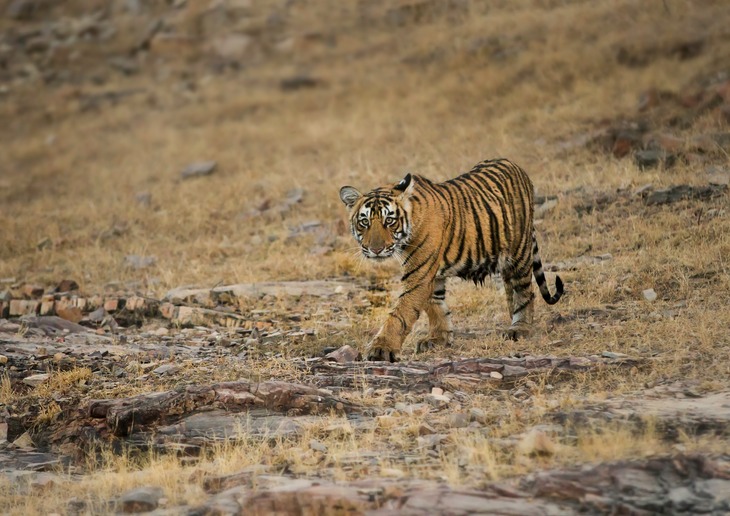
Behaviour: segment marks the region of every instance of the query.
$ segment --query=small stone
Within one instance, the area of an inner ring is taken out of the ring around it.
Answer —
[[[635,153],[635,161],[640,168],[650,168],[658,166],[660,163],[664,163],[665,167],[671,167],[675,162],[676,158],[662,149],[649,149],[645,150],[642,150]]]
[[[210,49],[212,53],[225,60],[236,61],[244,57],[251,47],[254,41],[253,37],[242,34],[237,34],[233,33],[220,36],[212,40],[210,44]]]
[[[502,379],[503,377],[503,376],[500,372],[496,371],[491,371],[490,373],[490,377],[496,379]]]
[[[118,56],[116,57],[112,57],[107,60],[108,64],[113,68],[122,73],[126,75],[133,75],[139,71],[139,66],[137,62],[133,59],[128,57],[122,56]]]
[[[684,395],[690,398],[702,398],[702,394],[696,390],[692,388],[688,388],[683,391]]]
[[[43,238],[37,242],[36,246],[38,250],[42,250],[47,249],[53,246],[53,242],[50,237],[45,237]]]
[[[215,169],[218,163],[214,161],[204,161],[192,163],[186,166],[180,173],[181,179],[186,179],[210,175]]]
[[[355,349],[348,345],[344,345],[338,349],[329,353],[325,357],[326,359],[334,361],[338,363],[347,363],[352,362],[356,360],[360,357],[360,353]]]
[[[444,394],[444,392],[442,388],[437,387],[433,387],[430,394],[439,396]]]
[[[436,433],[436,430],[432,427],[426,423],[421,422],[423,423],[420,423],[417,430],[417,434],[420,436],[428,435],[432,435]]]
[[[148,332],[151,334],[149,335],[160,336],[167,336],[169,333],[169,329],[165,327],[161,327]]]
[[[462,412],[458,412],[450,415],[448,421],[449,427],[454,428],[463,428],[467,427],[469,422],[469,418],[467,414]]]
[[[487,416],[485,411],[479,408],[474,407],[469,410],[469,417],[471,421],[475,421],[482,424],[486,423]]]
[[[0,364],[6,364],[8,361],[9,360],[7,356],[0,354]]]
[[[162,489],[158,487],[143,487],[128,491],[119,498],[116,503],[117,509],[124,513],[137,513],[153,511],[158,507],[160,500],[164,494]]]
[[[158,367],[151,372],[154,374],[160,375],[171,374],[175,372],[179,369],[177,365],[171,364],[165,364],[163,365]]]
[[[135,195],[135,201],[141,206],[146,208],[151,206],[152,200],[152,196],[150,192],[140,192]]]
[[[303,75],[297,75],[292,77],[287,78],[280,80],[280,88],[284,91],[293,91],[308,88],[315,88],[324,82],[319,79]]]
[[[311,449],[322,453],[326,453],[328,449],[324,444],[319,441],[315,439],[311,439],[309,443],[310,450]]]
[[[106,317],[107,313],[103,306],[90,313],[88,316],[89,321],[99,324],[99,323],[103,322],[104,318]]]
[[[67,356],[63,353],[59,352],[55,354],[54,353],[53,360],[56,362],[61,362]]]
[[[50,378],[50,374],[43,373],[41,374],[37,374],[26,377],[22,381],[26,384],[32,387],[36,387]]]
[[[35,490],[42,490],[47,489],[56,485],[60,483],[60,478],[56,475],[52,473],[44,472],[37,472],[29,481],[29,487]],[[49,513],[48,516],[50,516],[55,513]]]
[[[642,294],[645,300],[652,302],[656,300],[657,299],[657,295],[654,289],[650,288],[642,291]]]
[[[13,440],[13,445],[18,448],[25,449],[31,449],[36,448],[31,438],[29,433],[26,431],[14,441]]]
[[[602,357],[612,359],[624,358],[628,357],[628,355],[623,353],[604,351],[601,355]]]
[[[55,291],[59,293],[64,292],[68,292],[75,291],[79,289],[79,284],[74,280],[68,279],[64,279],[56,286]]]
[[[651,191],[653,190],[653,185],[650,183],[637,188],[633,191],[633,195],[640,197],[643,197]]]
[[[536,218],[538,218],[542,216],[557,206],[558,202],[557,199],[547,199],[545,202],[535,207],[534,213]]]
[[[442,408],[448,405],[450,401],[449,398],[443,395],[437,395],[431,394],[426,396],[426,401],[433,406],[437,408]]]
[[[80,322],[83,318],[83,314],[80,308],[73,306],[61,306],[56,308],[56,315],[61,318],[72,322],[76,323]]]
[[[448,436],[444,434],[427,434],[427,435],[416,437],[417,448],[422,448],[433,449],[439,446],[444,439]]]

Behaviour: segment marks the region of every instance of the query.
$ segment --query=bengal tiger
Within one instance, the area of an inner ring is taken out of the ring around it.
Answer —
[[[366,360],[395,361],[404,340],[423,311],[428,315],[429,335],[417,344],[417,352],[453,344],[453,331],[449,310],[445,302],[446,278],[456,276],[482,285],[487,276],[498,272],[502,274],[511,324],[505,335],[515,340],[529,335],[532,323],[534,294],[531,280],[534,275],[543,299],[549,304],[556,304],[564,292],[562,279],[555,277],[556,294],[551,295],[545,279],[534,228],[533,185],[526,172],[507,159],[481,161],[468,172],[439,184],[419,175],[407,174],[399,183],[377,188],[363,195],[351,185],[340,188],[340,198],[349,210],[352,233],[366,258],[377,260],[398,257],[403,269],[403,290],[383,326],[366,347]]]

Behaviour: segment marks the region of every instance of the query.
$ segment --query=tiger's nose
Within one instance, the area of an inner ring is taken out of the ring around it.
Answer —
[[[376,248],[372,247],[374,248],[371,248],[371,252],[372,252],[377,255],[378,254],[382,251],[383,251],[384,247],[380,247]]]

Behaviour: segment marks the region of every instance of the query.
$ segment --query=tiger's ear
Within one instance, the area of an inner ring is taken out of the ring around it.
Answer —
[[[407,173],[407,174],[394,188],[394,190],[402,192],[401,196],[409,195],[412,191],[414,182],[413,182],[411,173]]]
[[[361,197],[361,193],[355,188],[350,186],[343,186],[340,190],[340,198],[345,205],[349,208],[352,208],[357,201]]]

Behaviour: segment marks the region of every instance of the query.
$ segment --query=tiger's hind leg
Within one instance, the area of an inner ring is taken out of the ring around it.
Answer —
[[[505,333],[505,337],[515,340],[529,336],[532,327],[534,307],[534,294],[532,284],[532,272],[529,268],[528,270],[505,279],[505,290],[511,322],[510,326]]]
[[[438,278],[435,280],[434,291],[425,310],[429,320],[429,333],[428,337],[419,341],[417,345],[416,351],[420,353],[438,347],[442,347],[451,346],[453,342],[453,330],[450,317],[451,313],[445,302],[445,296],[446,292],[445,288],[446,278]]]

